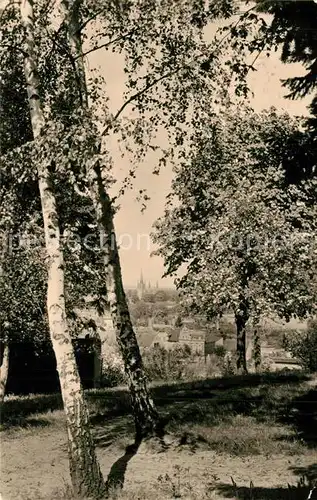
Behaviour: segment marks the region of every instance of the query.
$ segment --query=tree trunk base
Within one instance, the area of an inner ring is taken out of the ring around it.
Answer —
[[[151,453],[149,454],[157,453],[161,453],[166,451],[170,447],[166,444],[164,439],[156,436],[151,436],[153,437],[144,438],[141,442],[138,448],[138,453],[143,454],[144,454]]]
[[[241,376],[245,376],[249,374],[248,370],[245,368],[237,368],[236,373],[237,375]]]
[[[138,453],[144,454],[149,453],[162,453],[171,450],[176,450],[183,446],[187,446],[191,449],[196,449],[199,445],[200,439],[189,433],[185,432],[180,435],[170,433],[166,433],[163,437],[154,436],[143,439],[138,446]]]

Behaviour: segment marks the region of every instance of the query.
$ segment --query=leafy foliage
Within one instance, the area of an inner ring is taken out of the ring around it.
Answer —
[[[314,252],[315,206],[311,202],[310,193],[315,191],[315,179],[303,181],[299,184],[290,184],[285,173],[287,169],[287,157],[293,153],[289,150],[290,139],[298,130],[296,122],[286,115],[278,116],[274,110],[257,115],[249,110],[229,109],[227,113],[214,117],[212,126],[201,139],[199,154],[188,164],[184,162],[176,170],[172,196],[165,212],[165,216],[156,223],[154,239],[160,246],[159,254],[164,257],[168,275],[179,275],[176,283],[181,292],[183,303],[191,310],[211,318],[226,312],[228,308],[239,314],[243,302],[248,311],[247,320],[252,314],[255,319],[264,314],[276,314],[287,319],[294,315],[302,317],[314,309],[315,300],[310,280],[314,275],[316,267],[316,257]]]
[[[312,321],[309,325],[306,333],[300,332],[293,332],[290,334],[284,336],[283,342],[285,349],[289,351],[293,356],[299,360],[304,369],[313,372],[317,371],[317,321]]]
[[[283,84],[289,91],[288,97],[292,99],[300,98],[313,93],[313,98],[310,106],[310,110],[313,116],[308,120],[308,124],[314,136],[316,132],[316,114],[317,98],[316,93],[317,85],[316,81],[317,63],[317,39],[316,35],[317,29],[317,6],[315,1],[290,1],[286,2],[262,0],[257,0],[255,8],[256,18],[261,18],[258,13],[266,13],[270,14],[270,18],[267,22],[263,21],[260,29],[249,45],[249,49],[253,52],[259,48],[269,51],[281,49],[281,60],[285,63],[301,63],[306,73],[302,75],[283,80]]]
[[[294,98],[301,97],[313,91],[316,86],[316,74],[317,54],[316,50],[317,44],[317,38],[316,34],[317,24],[317,7],[315,2],[309,1],[299,2],[295,1],[282,3],[273,1],[257,0],[257,8],[259,11],[266,12],[273,16],[267,32],[270,37],[271,43],[282,44],[282,51],[281,58],[284,63],[302,63],[307,71],[306,75],[299,77],[294,77],[285,81],[285,85],[289,87],[290,91],[290,97]]]
[[[163,346],[157,345],[145,350],[143,356],[144,364],[147,375],[150,380],[183,380],[187,366],[191,356],[191,352],[189,346],[177,346],[176,348],[169,350],[165,349]]]
[[[33,341],[39,346],[42,341],[47,340],[48,330],[47,325],[45,296],[46,294],[46,271],[41,248],[22,248],[15,249],[7,255],[5,259],[1,261],[2,270],[0,278],[0,301],[1,305],[0,320],[0,324],[1,340],[8,338],[11,341]]]

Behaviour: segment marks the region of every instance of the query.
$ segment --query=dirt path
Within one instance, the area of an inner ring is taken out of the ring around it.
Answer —
[[[279,456],[271,457],[257,456],[243,458],[217,454],[211,451],[198,451],[194,453],[183,449],[159,453],[142,450],[132,457],[124,456],[124,451],[112,446],[97,449],[104,477],[107,478],[110,472],[124,476],[124,491],[134,492],[144,488],[156,490],[158,498],[172,498],[172,484],[180,482],[182,490],[187,490],[191,488],[197,492],[209,482],[213,482],[231,484],[231,475],[239,486],[249,486],[251,480],[258,487],[284,487],[297,481],[291,470],[292,467],[304,467],[317,461],[315,455],[309,452],[301,456]],[[3,433],[1,443],[1,490],[2,500],[20,500],[44,498],[55,500],[53,490],[69,483],[66,436],[64,428],[42,428]],[[165,479],[158,481],[158,476],[170,475],[172,482]],[[229,498],[220,495],[214,498]]]

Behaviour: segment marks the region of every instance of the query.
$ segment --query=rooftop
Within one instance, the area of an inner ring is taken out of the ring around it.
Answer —
[[[285,357],[286,358],[277,358],[272,360],[274,364],[282,364],[295,365],[299,365],[300,363],[298,359],[293,358],[289,358]]]
[[[145,328],[138,327],[136,330],[136,335],[139,346],[142,348],[150,347],[157,335],[157,333],[150,329],[145,327]]]
[[[153,327],[153,329],[158,331],[159,330],[172,330],[173,328],[173,326],[166,324],[162,323],[162,324],[157,323],[156,325],[154,322]]]
[[[204,330],[184,330],[182,329],[180,333],[185,333],[189,334],[192,339],[200,339],[202,336],[205,341],[206,333]]]

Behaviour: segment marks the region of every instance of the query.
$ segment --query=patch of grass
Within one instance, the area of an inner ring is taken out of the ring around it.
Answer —
[[[1,431],[5,431],[5,435],[9,438],[13,437],[18,436],[21,431],[29,434],[33,433],[35,436],[37,433],[39,428],[43,428],[51,426],[53,427],[55,431],[61,429],[66,430],[66,421],[65,414],[63,410],[58,410],[54,411],[50,411],[42,413],[38,413],[30,414],[29,416],[21,418],[20,425],[19,424],[19,420],[16,418],[13,426],[6,423],[6,425],[1,425]]]
[[[293,410],[294,402],[299,398],[304,398],[307,393],[307,384],[283,383],[286,379],[282,377],[282,384],[270,384],[262,383],[243,387],[236,386],[225,389],[221,387],[216,390],[207,390],[206,384],[199,390],[195,388],[190,391],[175,391],[173,403],[168,404],[161,409],[169,419],[167,430],[180,436],[185,433],[185,441],[191,448],[202,447],[208,447],[222,453],[227,453],[235,455],[250,455],[259,454],[270,455],[283,453],[289,455],[305,453],[306,442],[301,431],[290,416]],[[316,446],[316,430],[313,437]]]
[[[294,432],[274,422],[270,422],[263,423],[259,422],[253,417],[241,415],[237,415],[211,426],[202,424],[195,424],[178,430],[180,434],[187,434],[188,444],[194,446],[198,441],[200,449],[203,446],[210,448],[220,453],[225,453],[236,456],[265,455],[285,454],[288,455],[301,454],[305,452],[305,448],[301,442],[297,440]]]
[[[212,490],[207,486],[203,489],[196,491],[186,482],[180,486],[180,490],[174,489],[174,486],[165,475],[163,479],[159,478],[156,484],[149,488],[141,487],[132,491],[126,491],[119,488],[110,490],[108,492],[107,500],[157,500],[158,498],[161,500],[169,500],[179,498],[190,500],[219,500],[223,498],[218,496],[217,492]],[[49,494],[43,494],[40,490],[34,491],[29,495],[19,494],[17,498],[19,500],[78,500],[73,494],[70,486],[67,485],[66,487],[56,488]]]
[[[176,464],[168,473],[159,476],[157,480],[157,488],[163,496],[161,498],[175,499],[179,498],[191,500],[206,500],[217,499],[221,498],[217,495],[215,487],[218,479],[216,476],[207,473],[202,476],[200,483],[200,487],[193,486],[191,479],[191,473],[190,469],[181,467]]]
[[[37,415],[55,411],[63,409],[62,399],[60,394],[30,394],[23,396],[6,396],[4,402],[1,407],[1,428],[6,429],[13,426],[22,427],[29,426],[31,415]]]
[[[184,434],[190,437],[189,441],[218,451],[236,455],[255,454],[273,454],[282,451],[287,454],[300,453],[304,451],[303,433],[299,427],[302,421],[298,418],[291,418],[293,402],[306,397],[308,376],[299,372],[292,373],[268,373],[203,380],[199,380],[164,384],[155,383],[151,385],[151,392],[162,416],[167,421],[167,431],[177,434]],[[85,391],[89,406],[92,426],[96,426],[96,441],[98,446],[106,447],[122,438],[125,444],[133,436],[134,428],[131,414],[129,393],[125,387]],[[55,413],[61,406],[61,399],[58,395],[32,395],[25,397],[6,398],[2,412],[3,428],[65,425],[62,412]],[[316,443],[316,432],[309,437],[312,443]]]
[[[75,500],[71,486],[66,484],[62,487],[58,487],[52,490],[50,494],[44,494],[39,490],[33,490],[31,494],[26,495],[22,493],[18,495],[18,500]]]

